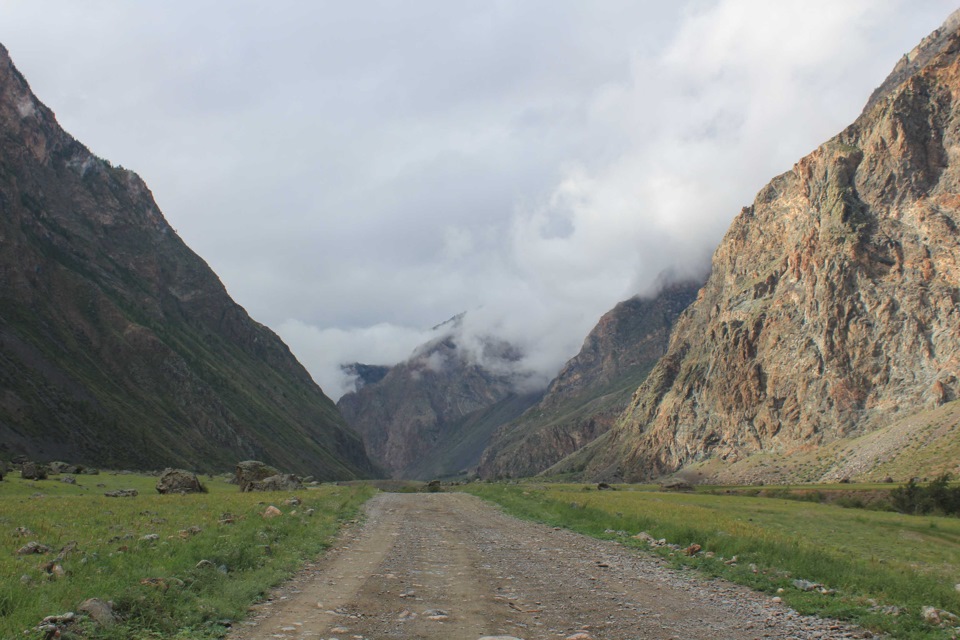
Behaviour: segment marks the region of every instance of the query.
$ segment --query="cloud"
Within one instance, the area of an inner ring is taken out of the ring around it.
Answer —
[[[229,12],[212,0],[173,0],[160,4],[51,0],[0,3],[0,38],[39,96],[68,129],[95,152],[143,175],[175,229],[219,274],[232,294],[254,317],[277,330],[330,396],[350,387],[338,366],[345,362],[395,363],[433,335],[428,328],[466,310],[463,343],[493,334],[518,346],[524,357],[514,365],[532,380],[547,381],[573,353],[600,316],[622,298],[654,291],[660,274],[700,275],[731,219],[763,184],[850,122],[895,62],[955,8],[946,0],[913,3],[906,0],[729,0],[677,2],[538,0],[520,3],[473,1],[325,3],[236,1]]]

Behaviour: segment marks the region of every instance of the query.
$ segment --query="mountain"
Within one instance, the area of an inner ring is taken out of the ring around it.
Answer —
[[[929,411],[957,399],[960,388],[960,136],[960,12],[903,59],[853,124],[769,183],[736,218],[713,257],[712,272],[697,301],[681,316],[666,352],[610,432],[556,467],[553,471],[577,471],[594,478],[650,479],[691,465],[711,463],[713,473],[759,454],[790,458],[839,441],[862,437],[922,411]]]
[[[98,158],[60,128],[52,112],[33,95],[4,48],[0,49],[0,456],[26,455],[38,460],[61,459],[106,467],[147,469],[178,465],[206,471],[231,469],[238,460],[257,457],[282,469],[326,479],[357,477],[375,472],[357,435],[348,429],[334,406],[274,332],[252,320],[229,296],[214,272],[182,242],[163,217],[146,185],[137,175]]]
[[[517,391],[519,381],[514,371],[521,355],[514,347],[500,340],[486,338],[475,344],[462,336],[462,316],[436,327],[439,336],[418,348],[409,359],[392,367],[378,380],[371,382],[368,375],[359,382],[357,390],[342,396],[337,405],[349,425],[360,433],[371,457],[395,478],[426,479],[456,475],[475,466],[495,429],[516,417],[538,400],[543,393]],[[367,365],[351,365],[348,370],[365,374],[377,370]]]
[[[500,428],[493,437],[479,464],[479,475],[485,478],[533,476],[537,474],[609,430],[616,418],[626,407],[633,393],[666,350],[672,327],[681,313],[695,298],[702,283],[685,282],[664,287],[656,296],[648,298],[635,297],[620,303],[603,316],[585,340],[579,353],[567,363],[550,385],[542,400],[516,420]]]

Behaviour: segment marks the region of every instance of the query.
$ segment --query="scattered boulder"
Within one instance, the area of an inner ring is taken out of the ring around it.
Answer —
[[[87,475],[99,475],[100,473],[99,469],[93,468],[88,467],[86,468],[80,468],[79,474]]]
[[[76,484],[76,480],[75,476],[71,475],[65,475],[61,477],[60,481],[63,483],[75,485]]]
[[[195,473],[186,470],[167,468],[161,474],[157,482],[156,487],[157,492],[161,494],[170,494],[207,493],[206,489],[201,483],[198,477]]]
[[[793,581],[793,586],[798,589],[802,591],[812,591],[817,589],[821,589],[824,585],[806,580],[798,579]]]
[[[283,500],[283,504],[287,506],[299,506],[303,503],[299,497],[293,497]]]
[[[36,541],[31,541],[16,551],[16,555],[45,554],[51,552],[52,548]]]
[[[272,476],[279,474],[278,470],[262,462],[253,460],[239,462],[236,467],[236,480],[241,492],[246,492],[256,490],[251,488],[251,484],[265,479]]]
[[[263,518],[269,519],[272,518],[277,517],[282,515],[282,512],[276,507],[271,505],[262,513]]]
[[[615,487],[614,487],[609,484],[605,482],[599,482],[597,485],[597,490],[603,491],[604,490],[615,490]]]
[[[113,612],[113,602],[105,602],[99,598],[91,598],[80,603],[76,610],[88,615],[95,622],[102,627],[108,627],[117,621],[117,617]]]
[[[304,488],[302,483],[297,475],[289,474],[276,474],[263,479],[251,482],[247,487],[246,491],[290,491],[301,490]]]
[[[691,543],[684,551],[685,555],[690,556],[694,556],[701,551],[702,547],[696,543]]]
[[[958,617],[953,613],[930,606],[924,606],[921,611],[921,616],[927,623],[940,626],[955,625],[958,621]]]
[[[64,472],[65,469],[70,466],[68,463],[60,461],[53,461],[46,465],[48,469],[50,475],[58,475]]]
[[[43,466],[31,461],[28,461],[21,464],[21,475],[22,479],[39,480],[47,479],[47,469]]]
[[[673,478],[662,481],[659,486],[662,491],[676,491],[689,492],[694,490],[693,486],[686,480],[679,478]]]
[[[109,497],[134,497],[138,496],[138,491],[134,489],[119,489],[112,491],[108,491],[104,493],[104,496]]]

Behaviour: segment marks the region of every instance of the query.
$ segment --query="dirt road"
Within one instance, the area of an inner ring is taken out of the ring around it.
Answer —
[[[870,637],[864,632],[815,618],[802,617],[768,597],[725,582],[704,580],[687,571],[679,572],[665,568],[661,561],[616,544],[511,518],[485,502],[465,494],[379,494],[367,504],[365,523],[347,532],[322,560],[307,565],[295,579],[274,593],[230,636],[231,640],[303,639],[376,640],[391,638],[435,640],[474,640],[491,635],[531,640],[565,638],[612,640],[795,638],[799,639]]]

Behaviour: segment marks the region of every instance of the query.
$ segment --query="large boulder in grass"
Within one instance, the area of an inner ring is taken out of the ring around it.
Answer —
[[[278,470],[260,461],[249,460],[238,463],[236,469],[236,481],[242,493],[258,489],[251,488],[252,483],[261,481],[272,476],[280,475]]]
[[[659,486],[662,491],[689,492],[695,491],[693,485],[685,479],[675,477],[673,478],[667,479],[661,482]]]
[[[31,461],[21,463],[21,476],[23,479],[38,480],[42,480],[47,478],[47,471],[45,466]]]
[[[161,474],[157,482],[156,487],[157,492],[161,494],[174,494],[205,493],[206,489],[201,483],[196,474],[187,470],[167,468]]]
[[[298,476],[291,474],[277,474],[264,479],[252,482],[247,490],[250,491],[290,491],[303,489],[303,484]]]

